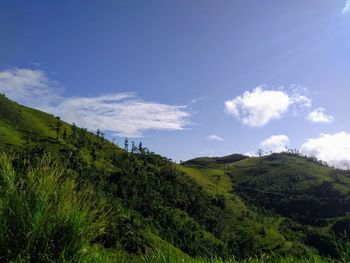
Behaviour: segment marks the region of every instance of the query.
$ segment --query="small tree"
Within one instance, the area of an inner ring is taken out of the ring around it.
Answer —
[[[141,141],[138,146],[138,151],[142,156],[145,152],[145,149],[144,149]]]
[[[262,157],[264,154],[264,152],[260,147],[257,151],[257,155],[260,157]]]
[[[129,148],[129,142],[127,137],[125,137],[124,144],[124,150],[128,152]]]
[[[137,148],[134,141],[132,141],[132,145],[131,150],[132,153],[136,153],[137,149]]]

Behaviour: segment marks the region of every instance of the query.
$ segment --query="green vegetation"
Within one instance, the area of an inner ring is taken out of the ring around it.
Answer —
[[[315,225],[323,225],[329,219],[345,215],[349,208],[349,200],[350,173],[347,171],[337,170],[311,161],[295,154],[283,153],[263,157],[240,161],[231,165],[227,170],[231,177],[235,185],[236,190],[243,195],[246,194],[246,199],[254,203],[276,211],[276,212],[285,216],[290,217],[304,223]],[[254,195],[250,194],[254,191]]]
[[[193,159],[187,161],[182,163],[183,165],[190,166],[201,167],[206,168],[210,167],[215,168],[222,167],[219,165],[225,164],[229,164],[242,160],[249,158],[247,156],[239,154],[233,154],[228,156],[220,157],[201,157]]]
[[[0,186],[0,250],[1,260],[29,260],[33,262],[46,262],[63,261],[67,259],[83,259],[89,252],[90,242],[102,235],[106,222],[103,203],[99,202],[92,198],[88,190],[75,191],[76,185],[75,181],[69,177],[69,172],[59,167],[56,163],[46,159],[42,159],[38,168],[30,168],[24,173],[15,172],[8,158],[3,153],[0,157],[0,173],[1,177]]]
[[[51,115],[25,107],[0,96],[0,262],[7,262],[222,262],[329,262],[333,259],[340,259],[346,262],[350,252],[347,234],[350,230],[350,172],[331,168],[316,160],[300,156],[296,153],[285,153],[251,158],[238,154],[215,158],[203,157],[176,164],[142,146],[126,140],[122,149],[104,138],[104,134],[99,130],[94,134],[75,125],[70,125]]]

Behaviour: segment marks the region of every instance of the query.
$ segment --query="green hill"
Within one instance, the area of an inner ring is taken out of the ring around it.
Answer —
[[[350,210],[350,171],[337,170],[323,165],[311,159],[299,156],[294,154],[283,153],[281,154],[273,154],[265,157],[248,159],[233,164],[226,168],[229,175],[233,182],[236,191],[246,200],[252,204],[272,210],[279,214],[296,220],[302,223],[319,226],[326,225],[338,217],[343,216]]]
[[[227,155],[229,156],[219,157],[201,157],[192,159],[182,163],[182,164],[187,166],[206,167],[220,167],[220,164],[228,164],[236,162],[247,158],[249,157],[244,155],[238,154]]]
[[[98,262],[115,262],[116,255],[123,255],[124,260],[146,260],[160,253],[169,253],[169,257],[181,257],[188,261],[192,257],[215,257],[222,258],[233,257],[240,259],[269,254],[300,258],[310,258],[318,255],[340,257],[337,241],[332,235],[333,230],[339,237],[350,224],[347,215],[350,209],[349,196],[350,174],[346,172],[325,166],[312,159],[285,153],[253,158],[238,154],[221,157],[203,157],[176,164],[142,146],[130,142],[130,149],[124,149],[105,139],[100,131],[93,133],[62,121],[58,117],[17,104],[0,95],[0,147],[18,176],[15,190],[24,195],[19,204],[29,199],[28,208],[37,202],[40,207],[48,202],[48,209],[60,205],[55,198],[43,203],[35,196],[45,196],[46,192],[40,180],[29,184],[31,171],[45,171],[48,158],[57,164],[58,170],[69,171],[75,186],[73,190],[79,196],[85,196],[88,188],[90,201],[97,205],[84,208],[77,214],[92,210],[97,215],[103,215],[104,221],[94,237],[78,246],[67,256],[66,242],[60,245],[48,245],[47,228],[38,232],[33,231],[41,224],[37,219],[38,207],[30,209],[19,208],[12,214],[6,210],[0,211],[9,223],[19,216],[34,221],[24,225],[19,221],[15,228],[0,227],[3,237],[0,241],[0,258],[10,261],[29,256],[38,262],[63,261],[62,255],[71,259],[83,251],[91,251],[103,258]],[[65,195],[59,192],[62,187],[47,186],[65,201]],[[0,195],[0,203],[5,203],[7,197],[14,194],[5,192]],[[5,160],[1,175],[6,178],[8,172]],[[46,224],[51,225],[57,219],[48,217]],[[61,184],[61,182],[50,179],[51,184]],[[64,217],[65,210],[56,216]]]
[[[300,240],[305,244],[317,248],[321,254],[334,256],[337,254],[334,233],[339,237],[350,230],[350,222],[347,216],[350,210],[350,172],[332,168],[314,159],[292,153],[282,153],[259,157],[248,158],[219,165],[213,162],[216,158],[201,158],[188,161],[183,163],[184,170],[210,191],[227,192],[226,196],[235,200],[249,208],[257,211],[258,218],[265,216],[264,226],[270,226],[274,231],[275,237],[282,233],[285,239],[285,243],[291,245],[290,240]],[[231,204],[232,211],[237,210],[238,205],[227,200],[227,204]],[[277,219],[274,224],[269,224],[270,220],[266,220],[271,216]],[[242,226],[242,220],[237,225]],[[269,241],[274,240],[268,236]],[[203,159],[207,162],[204,165]]]

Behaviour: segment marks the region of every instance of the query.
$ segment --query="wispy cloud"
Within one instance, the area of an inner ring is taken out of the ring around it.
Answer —
[[[350,12],[350,0],[347,0],[343,9],[342,10],[342,14],[346,14]]]
[[[299,92],[299,89],[294,89],[291,93],[281,90],[265,90],[263,86],[259,86],[252,91],[246,91],[241,95],[231,100],[225,101],[225,112],[228,114],[233,116],[242,121],[243,124],[253,127],[261,127],[273,120],[279,119],[292,108],[295,110],[299,108],[307,108],[311,106],[311,99]]]
[[[288,136],[284,135],[273,135],[261,142],[260,145],[266,153],[267,152],[281,152],[286,150],[286,148],[289,144],[289,140]]]
[[[329,115],[326,114],[324,108],[318,108],[314,110],[313,110],[307,117],[308,120],[315,123],[330,123],[334,120],[333,116]]]
[[[220,137],[222,136],[214,135],[210,135],[205,139],[212,141],[224,141],[224,138]]]
[[[183,130],[189,122],[190,113],[185,106],[171,105],[141,100],[132,93],[118,93],[92,97],[65,97],[57,82],[50,80],[44,72],[39,70],[23,69],[0,70],[0,92],[5,93],[8,97],[26,105],[47,111],[58,116],[70,123],[74,122],[78,125],[93,130],[100,129],[121,136],[137,137],[142,136],[144,131],[151,130]]]
[[[66,99],[55,108],[56,114],[61,116],[69,122],[75,122],[81,126],[95,130],[99,128],[116,134],[121,136],[140,137],[145,130],[182,130],[186,124],[187,120],[190,115],[184,106],[177,106],[143,101],[130,94],[112,94],[91,98],[82,97],[78,98],[70,98]]]
[[[321,160],[325,161],[334,166],[338,168],[345,168],[345,164],[350,162],[350,133],[344,132],[332,134],[322,134],[318,137],[308,139],[301,147],[301,152],[309,156],[313,156]]]
[[[44,72],[40,70],[22,69],[9,69],[7,70],[0,71],[0,92],[5,93],[9,97],[14,100],[19,101],[25,105],[34,106],[33,104],[37,104],[40,108],[59,102],[62,98],[63,89],[59,85],[58,83],[49,79]]]
[[[191,103],[194,104],[195,104],[205,99],[207,97],[203,96],[200,96],[202,97],[198,97],[191,100]]]

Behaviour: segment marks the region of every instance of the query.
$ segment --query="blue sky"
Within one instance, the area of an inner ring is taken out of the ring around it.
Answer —
[[[259,148],[269,151],[280,151],[286,145],[322,159],[340,167],[350,159],[350,130],[349,113],[350,83],[350,2],[345,0],[276,0],[194,1],[17,1],[0,1],[0,91],[24,104],[51,112],[70,122],[75,122],[92,130],[98,127],[106,131],[109,137],[121,143],[125,135],[142,142],[150,148],[177,161],[204,155],[223,155],[236,152],[253,153]]]

